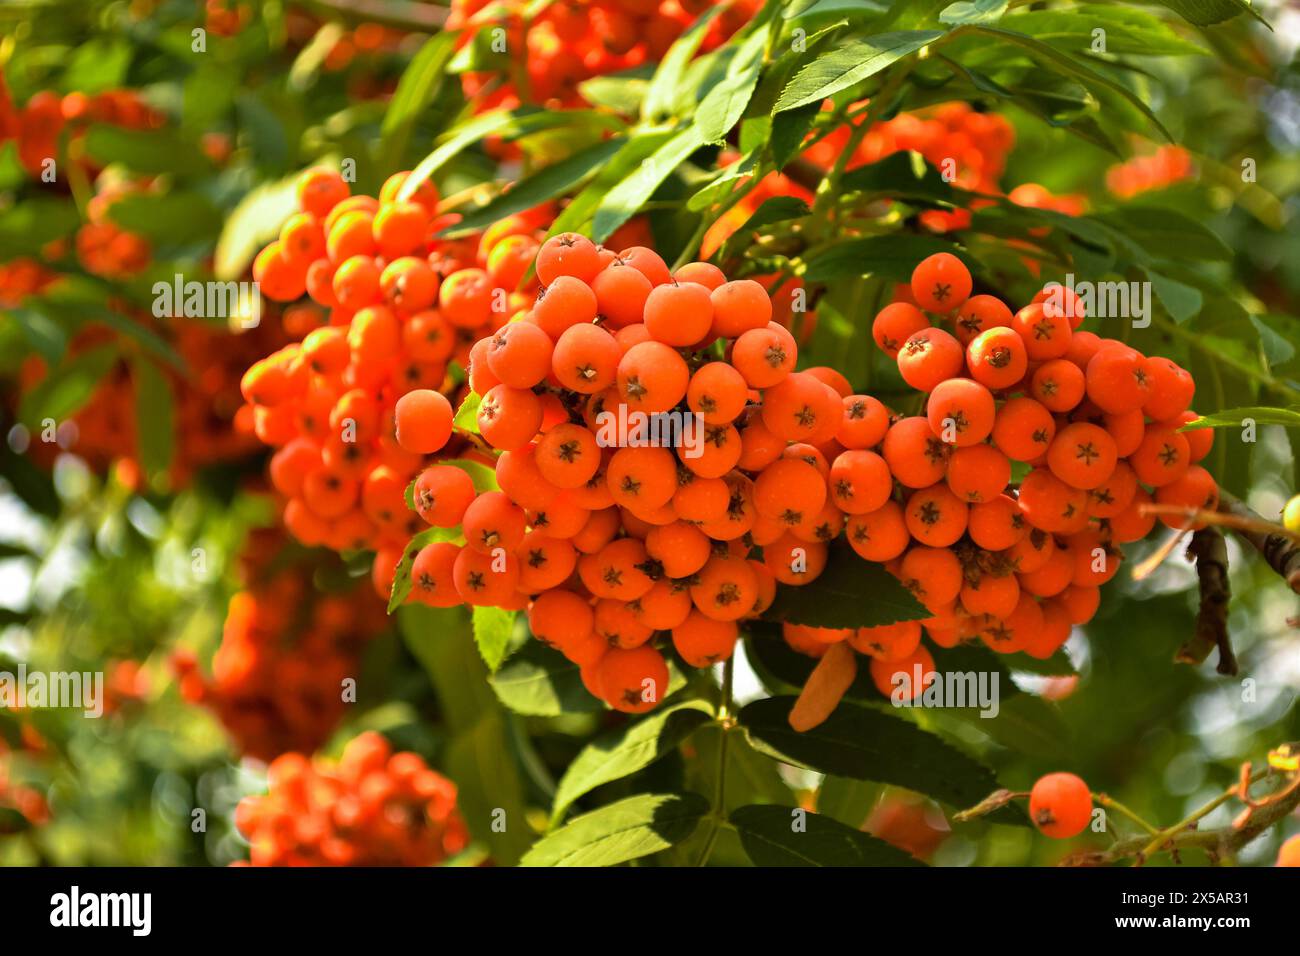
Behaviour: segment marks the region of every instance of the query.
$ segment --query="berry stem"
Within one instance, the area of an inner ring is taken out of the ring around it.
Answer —
[[[1156,834],[1158,831],[1156,827],[1145,820],[1121,802],[1104,793],[1094,793],[1093,798],[1096,803],[1106,808],[1117,812],[1137,825],[1149,834]]]
[[[729,753],[729,738],[734,726],[734,720],[730,713],[733,704],[734,654],[723,663],[722,694],[717,711],[717,720],[720,736],[715,774],[715,782],[712,809],[707,819],[709,829],[695,866],[702,867],[706,865],[714,849],[720,827],[725,823],[725,802],[727,765]]]

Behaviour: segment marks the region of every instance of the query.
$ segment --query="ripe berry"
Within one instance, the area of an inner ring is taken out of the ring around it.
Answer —
[[[903,344],[914,334],[930,327],[930,323],[923,313],[913,304],[902,302],[897,302],[887,306],[878,313],[873,322],[872,335],[877,346],[892,359],[896,359]]]
[[[993,443],[1013,461],[1028,462],[1037,460],[1047,452],[1056,434],[1056,424],[1050,412],[1042,405],[1030,398],[1018,397],[1009,400],[997,412],[992,433]]]
[[[669,410],[685,396],[689,380],[689,370],[681,355],[667,345],[656,341],[649,341],[633,346],[625,352],[617,367],[617,386],[620,397],[629,409],[650,414]]]
[[[772,318],[772,304],[766,288],[750,278],[723,283],[710,291],[712,306],[712,333],[719,337],[734,339],[751,330],[764,328]]]
[[[588,284],[600,269],[600,262],[595,244],[588,238],[576,233],[560,233],[547,240],[538,251],[536,269],[538,277],[545,286],[549,286],[560,277],[572,277]]]
[[[686,663],[694,667],[706,667],[730,657],[738,638],[738,628],[734,621],[709,617],[697,610],[692,610],[682,623],[671,629],[673,645]]]
[[[450,438],[454,413],[446,397],[432,390],[422,389],[409,392],[398,399],[395,409],[397,440],[403,449],[418,454],[431,454],[441,449]]]
[[[647,329],[655,340],[671,346],[682,347],[694,345],[706,337],[713,322],[713,306],[709,291],[702,286],[692,283],[679,284],[670,282],[652,289],[645,301],[644,320]]]
[[[923,392],[930,392],[942,382],[959,374],[962,368],[963,352],[961,345],[952,335],[938,328],[927,328],[915,333],[907,339],[899,351],[897,360],[900,373],[909,386]]]
[[[610,649],[597,666],[595,679],[603,698],[614,709],[629,713],[642,713],[654,708],[668,693],[669,674],[662,655],[652,647],[644,645],[633,649]]]
[[[1053,474],[1074,488],[1090,489],[1098,487],[1111,476],[1117,461],[1115,442],[1108,432],[1093,424],[1077,422],[1060,429],[1047,452],[1047,463]]]
[[[922,308],[935,313],[946,313],[960,307],[970,295],[972,283],[969,271],[961,260],[949,253],[936,253],[926,258],[914,269],[911,279],[911,290],[917,304]]]
[[[966,350],[966,361],[973,379],[994,391],[1008,389],[1016,385],[1024,377],[1028,363],[1028,355],[1023,338],[1012,329],[1003,327],[995,327],[981,333],[971,340]]]
[[[927,417],[932,431],[947,443],[960,447],[974,445],[983,441],[992,431],[995,419],[995,401],[989,389],[972,379],[952,378],[936,384],[927,401]]]
[[[599,315],[603,316],[612,328],[617,329],[642,322],[645,308],[653,287],[649,280],[637,269],[616,262],[598,273],[592,281],[591,288],[595,296]]]
[[[1031,791],[1029,804],[1030,816],[1035,826],[1047,836],[1058,839],[1065,839],[1078,835],[1088,826],[1092,811],[1092,796],[1086,783],[1076,775],[1067,773],[1053,773],[1041,777],[1034,785]]]
[[[1086,371],[1086,387],[1088,398],[1106,413],[1117,414],[1142,408],[1151,394],[1151,381],[1145,358],[1137,351],[1117,343],[1114,347],[1102,348],[1089,362]]]

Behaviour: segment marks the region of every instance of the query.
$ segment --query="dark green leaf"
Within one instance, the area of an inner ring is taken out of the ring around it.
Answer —
[[[1259,14],[1247,0],[1155,0],[1160,4],[1170,9],[1189,22],[1199,26],[1209,26],[1233,18],[1244,12],[1267,25],[1267,21]]]
[[[222,230],[223,222],[221,213],[207,198],[196,192],[174,191],[163,194],[144,193],[128,195],[116,200],[109,208],[109,218],[123,228],[157,242],[179,245],[197,241],[209,241]]]
[[[670,116],[688,64],[697,53],[712,20],[726,9],[725,4],[714,4],[696,19],[692,25],[674,41],[662,58],[646,90],[641,112],[644,120],[655,121]]]
[[[804,279],[809,282],[822,283],[851,276],[875,276],[898,282],[908,281],[917,262],[936,252],[950,252],[971,267],[976,264],[964,251],[941,239],[922,235],[898,234],[844,240],[809,259]]]
[[[579,666],[539,641],[531,640],[519,652],[510,657],[488,680],[500,701],[513,712],[528,716],[553,717],[563,714],[599,712],[604,709],[603,703],[588,692],[581,679]]]
[[[821,101],[870,77],[943,35],[942,31],[925,30],[885,33],[866,38],[854,38],[822,54],[797,74],[778,99],[774,112],[778,113]]]
[[[910,620],[921,620],[931,615],[917,599],[879,564],[862,560],[844,543],[831,545],[825,569],[817,579],[803,586],[779,585],[776,598],[765,616],[773,620],[822,627],[868,627]]]
[[[585,747],[571,763],[558,785],[552,813],[552,821],[560,820],[568,808],[578,798],[602,785],[637,772],[674,750],[711,716],[703,701],[693,700],[652,713],[603,735]]]
[[[134,391],[137,441],[140,464],[146,476],[153,479],[165,473],[171,464],[175,434],[174,411],[171,387],[163,372],[152,360],[137,356],[131,363],[132,386]]]
[[[85,140],[86,153],[102,165],[119,163],[136,172],[148,174],[170,174],[180,176],[197,176],[212,172],[211,164],[195,145],[164,129],[138,130],[115,126],[96,124],[88,129]]]
[[[777,806],[751,805],[738,808],[730,814],[730,822],[736,827],[746,852],[754,863],[759,866],[922,866],[921,862],[891,844],[820,814]]]
[[[638,211],[663,182],[688,156],[706,143],[698,127],[691,126],[676,134],[605,195],[594,214],[591,239],[602,242]]]
[[[432,99],[447,73],[446,67],[455,50],[457,34],[453,32],[442,32],[428,39],[407,65],[389,102],[381,128],[380,154],[387,168],[395,169],[400,166],[412,132],[421,113]]]
[[[1205,49],[1183,38],[1162,20],[1141,10],[1113,5],[1083,4],[1064,10],[1030,10],[1017,13],[1003,21],[1003,26],[1026,34],[1048,43],[1081,52],[1091,49],[1095,29],[1105,31],[1105,52],[1152,55],[1205,54]]]

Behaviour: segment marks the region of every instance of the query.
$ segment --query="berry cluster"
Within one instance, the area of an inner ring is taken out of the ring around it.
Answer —
[[[235,824],[249,842],[251,866],[435,866],[463,850],[469,843],[468,831],[456,808],[456,786],[433,770],[414,752],[393,753],[385,737],[368,731],[348,742],[338,762],[288,752],[272,762],[268,770],[268,794],[243,798],[235,813]]]
[[[569,107],[586,105],[577,88],[586,79],[637,68],[660,59],[672,44],[711,4],[702,0],[564,0],[543,5],[536,15],[524,22],[530,4],[524,0],[453,0],[446,28],[504,28],[506,51],[527,51],[518,61],[522,71],[505,82],[493,73],[469,72],[462,75],[463,89],[479,110],[518,107],[523,100]],[[748,20],[758,5],[752,0],[741,0],[728,6],[708,27],[700,48],[706,51],[717,47]]]
[[[267,575],[268,564],[281,542],[278,532],[265,532],[253,538],[244,560],[246,577],[257,581],[231,597],[220,645],[212,660],[212,678],[205,679],[192,655],[181,651],[173,660],[185,698],[212,708],[235,741],[240,752],[264,760],[295,750],[313,751],[334,731],[345,709],[342,681],[358,674],[360,654],[368,640],[387,624],[382,605],[365,588],[347,595],[320,595],[313,589],[309,567],[292,567]]]
[[[306,293],[329,312],[328,322],[249,367],[241,385],[256,436],[277,449],[271,464],[271,482],[288,499],[284,522],[305,545],[325,544],[337,550],[374,549],[391,558],[388,573],[416,525],[404,502],[404,490],[430,454],[443,448],[450,436],[450,402],[440,393],[456,387],[446,374],[452,359],[467,364],[469,345],[532,300],[525,274],[537,248],[538,213],[522,214],[503,221],[473,240],[441,241],[433,236],[456,219],[436,213],[437,194],[431,183],[422,183],[407,202],[396,198],[407,176],[399,173],[385,184],[378,198],[349,195],[349,187],[337,173],[318,168],[305,173],[298,186],[299,210],[255,260],[254,275],[270,298],[287,303]],[[393,435],[398,399],[414,390],[445,410],[445,431],[402,446]]]
[[[852,395],[845,378],[827,367],[795,372],[798,348],[789,331],[773,319],[772,300],[754,280],[729,281],[717,267],[697,261],[672,272],[651,249],[636,246],[616,253],[574,233],[549,239],[537,255],[536,272],[545,285],[532,309],[471,349],[470,384],[481,400],[476,417],[482,438],[500,453],[494,472],[501,490],[477,495],[461,471],[442,465],[425,470],[415,484],[415,506],[428,523],[463,529],[464,546],[446,540],[425,546],[414,559],[414,599],[441,606],[463,603],[526,609],[533,634],[580,665],[586,687],[619,711],[642,712],[657,704],[668,681],[667,665],[653,638],[666,631],[681,660],[699,668],[729,657],[738,637],[738,621],[760,614],[772,603],[777,582],[804,585],[822,573],[829,543],[845,524],[828,487],[827,451],[876,443],[888,425],[886,409],[872,398]],[[673,422],[698,429],[695,439],[654,431]]]
[[[834,458],[828,473],[829,500],[846,513],[848,542],[866,560],[884,563],[933,614],[928,620],[853,631],[786,626],[786,638],[796,649],[817,654],[842,639],[873,658],[872,677],[887,694],[896,672],[933,671],[933,659],[920,642],[923,630],[940,647],[977,637],[994,650],[1048,657],[1067,639],[1072,625],[1089,621],[1099,605],[1099,587],[1115,575],[1122,559],[1120,546],[1146,536],[1156,520],[1140,508],[1148,501],[1207,509],[1217,505],[1218,485],[1197,462],[1209,452],[1210,432],[1179,433],[1195,390],[1191,375],[1166,358],[1148,358],[1126,344],[1080,330],[1082,303],[1062,286],[1048,286],[1015,315],[994,295],[971,295],[972,278],[958,257],[942,252],[919,263],[912,276],[910,301],[896,301],[877,314],[871,331],[878,346],[896,360],[904,382],[926,395],[922,414],[888,418],[862,442]]]
[[[150,187],[144,182],[117,179],[99,183],[97,193],[87,204],[86,212],[87,220],[77,231],[75,241],[77,257],[88,272],[112,280],[124,280],[143,272],[149,265],[152,253],[149,242],[143,237],[122,228],[111,220],[111,208],[114,203],[130,195],[146,192]]]
[[[1106,172],[1106,184],[1109,192],[1122,199],[1128,199],[1145,192],[1163,188],[1191,178],[1194,172],[1194,165],[1190,153],[1182,147],[1174,144],[1160,145],[1152,154],[1135,157],[1111,167]]]

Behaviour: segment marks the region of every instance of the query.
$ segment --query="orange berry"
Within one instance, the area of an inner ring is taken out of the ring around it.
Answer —
[[[905,551],[911,541],[901,506],[892,501],[887,501],[880,509],[864,514],[855,514],[848,517],[845,527],[846,536],[851,546],[858,555],[868,561],[883,562],[893,560]]]
[[[535,448],[535,460],[539,471],[548,482],[558,488],[576,488],[583,485],[595,475],[602,461],[602,455],[595,436],[583,426],[566,422],[555,426],[543,434]]]
[[[1058,432],[1048,450],[1047,463],[1053,474],[1072,487],[1088,490],[1103,484],[1112,474],[1117,460],[1115,442],[1106,430],[1090,423],[1076,422],[1065,427]]]
[[[881,452],[893,475],[900,483],[909,488],[928,487],[943,479],[952,448],[934,434],[927,419],[919,416],[901,419],[891,426],[884,439]]]
[[[1012,461],[1026,462],[1035,461],[1047,453],[1056,434],[1056,424],[1050,412],[1041,404],[1031,398],[1017,397],[1009,400],[997,411],[991,436],[994,444]]]
[[[1030,793],[1029,808],[1031,820],[1042,833],[1054,839],[1067,839],[1077,835],[1086,829],[1091,819],[1093,805],[1091,793],[1086,783],[1076,775],[1067,773],[1053,773],[1041,777],[1034,785]]]
[[[668,692],[669,674],[662,655],[652,647],[644,645],[633,649],[612,648],[598,664],[595,678],[603,699],[613,708],[628,713],[642,713],[654,708]]]
[[[429,454],[440,450],[450,438],[454,413],[448,400],[440,393],[425,388],[405,393],[397,402],[394,415],[398,442],[404,450],[417,454]]]
[[[675,406],[686,394],[690,375],[686,363],[676,351],[661,342],[649,341],[633,346],[624,353],[617,367],[617,385],[619,396],[630,410],[650,414],[667,411]]]
[[[872,657],[870,665],[870,675],[873,683],[883,696],[903,702],[914,700],[922,694],[931,681],[938,676],[932,656],[926,648],[918,647],[915,652],[907,656],[888,661]]]
[[[962,447],[979,444],[991,433],[995,420],[995,402],[989,389],[974,380],[962,378],[951,378],[936,385],[927,401],[927,417],[932,431],[948,444]]]
[[[961,500],[971,504],[995,500],[1001,493],[1011,478],[1011,464],[1005,454],[988,444],[979,444],[955,450],[949,460],[945,480],[950,491]]]
[[[909,531],[916,540],[933,547],[945,547],[956,542],[965,531],[968,518],[968,506],[945,485],[940,484],[914,492],[908,500],[904,510],[905,518]]]
[[[598,314],[604,318],[612,328],[617,329],[641,323],[645,314],[648,299],[654,287],[640,271],[617,262],[600,271],[591,282],[591,289],[595,296]]]
[[[930,392],[943,381],[957,376],[961,372],[964,354],[961,344],[950,334],[938,328],[927,328],[915,333],[907,339],[899,351],[897,361],[900,374],[910,387],[923,392]]]
[[[971,506],[968,521],[968,532],[971,539],[980,548],[990,551],[1001,551],[1017,545],[1029,532],[1029,527],[1016,500],[1005,494],[999,494]]]
[[[541,427],[543,412],[541,400],[532,391],[512,388],[504,384],[498,384],[491,388],[483,397],[477,416],[477,422],[481,435],[496,448],[508,451],[520,448],[530,442]]]
[[[332,170],[317,167],[306,171],[299,178],[295,188],[297,201],[299,208],[317,217],[324,217],[340,202],[348,197],[350,190],[340,174]]]
[[[889,410],[880,402],[871,396],[850,394],[842,399],[843,418],[835,436],[836,441],[847,449],[863,449],[877,446],[882,442],[889,428]]]
[[[1158,504],[1182,506],[1212,512],[1218,507],[1219,491],[1217,483],[1207,470],[1198,465],[1191,465],[1181,476],[1156,488],[1155,499]],[[1196,531],[1205,526],[1204,522],[1193,521],[1176,515],[1160,515],[1160,520],[1169,527],[1177,529],[1190,528]]]
[[[847,450],[836,457],[830,468],[829,483],[831,501],[843,512],[854,515],[877,511],[889,500],[893,486],[892,477],[888,465],[882,457],[872,452],[863,450]]]
[[[757,596],[757,585],[753,570],[744,558],[713,556],[694,576],[694,582],[690,587],[692,601],[702,614],[713,619],[723,621],[734,621],[749,613]]]
[[[682,583],[673,581],[666,577],[658,580],[646,594],[627,605],[638,621],[652,630],[671,630],[679,626],[694,611],[689,591]]]
[[[528,322],[512,322],[502,327],[490,338],[486,351],[486,360],[491,371],[501,383],[515,389],[529,389],[541,382],[552,369],[552,341],[541,328]]]
[[[732,366],[724,362],[710,362],[698,369],[691,378],[687,390],[688,407],[702,416],[706,424],[724,424],[734,421],[744,409],[747,398],[747,385],[742,375]]]
[[[703,668],[729,658],[733,652],[738,638],[738,628],[734,621],[709,617],[697,610],[692,610],[682,622],[673,628],[671,635],[674,647],[685,662],[694,667]]]
[[[1113,347],[1102,347],[1089,361],[1086,371],[1086,389],[1088,398],[1105,412],[1112,414],[1128,412],[1142,408],[1151,394],[1151,378],[1148,372],[1146,359],[1137,351],[1117,342]]]
[[[765,328],[772,318],[772,302],[767,290],[759,283],[749,278],[725,282],[710,291],[712,310],[712,335],[733,340],[748,331]]]
[[[706,262],[693,262],[686,264],[673,273],[673,278],[679,282],[693,282],[704,286],[712,292],[727,281],[724,273],[718,267]]]
[[[525,513],[507,495],[499,491],[480,494],[467,508],[463,516],[462,525],[467,546],[485,554],[491,554],[500,549],[511,552],[518,548],[524,537],[526,525]]]
[[[1024,341],[1012,328],[995,327],[981,333],[971,340],[966,349],[966,361],[971,377],[991,390],[997,391],[1011,388],[1021,381],[1027,369],[1028,355]]]
[[[780,520],[787,525],[796,524],[806,516],[818,514],[827,500],[826,481],[815,467],[800,459],[782,458],[764,469],[754,482],[754,506],[759,514]]]
[[[950,549],[917,545],[904,553],[899,569],[899,580],[928,607],[938,607],[949,604],[957,598],[964,583],[964,575],[960,562]]]
[[[979,334],[992,328],[1001,327],[1010,327],[1012,322],[1012,312],[1000,299],[990,295],[976,295],[969,298],[959,309],[955,320],[954,331],[957,338],[963,345],[967,345]]]
[[[396,202],[381,207],[374,217],[372,225],[373,238],[380,254],[390,261],[418,251],[422,245],[429,225],[429,212],[422,206],[413,202]]]
[[[547,645],[561,650],[578,645],[592,634],[594,623],[594,613],[588,601],[571,591],[554,589],[539,594],[528,608],[527,615],[530,630],[535,638]]]
[[[670,282],[652,289],[645,301],[643,322],[653,338],[667,345],[681,347],[694,345],[706,337],[713,322],[713,307],[709,291],[702,286],[691,283],[679,284]]]
[[[900,350],[905,342],[914,334],[930,327],[929,319],[912,303],[896,302],[887,306],[878,313],[872,323],[872,337],[879,348],[892,359],[897,359]]]
[[[1150,392],[1143,405],[1144,413],[1156,421],[1164,421],[1175,418],[1186,411],[1194,398],[1195,383],[1191,375],[1171,360],[1161,357],[1151,357],[1146,360],[1145,369],[1151,381]]]
[[[802,442],[831,437],[838,428],[843,416],[842,400],[837,393],[818,379],[806,372],[792,372],[780,382],[767,389],[764,394],[761,414],[764,424],[775,435],[788,441]]]
[[[799,586],[809,583],[819,577],[825,567],[827,556],[826,546],[820,543],[804,542],[788,534],[769,545],[764,545],[763,562],[778,581],[788,585]]]
[[[474,606],[500,606],[514,601],[519,575],[519,561],[509,549],[496,553],[483,553],[471,547],[460,548],[453,567],[453,578],[456,590],[465,603]]]
[[[415,481],[413,498],[416,510],[428,524],[440,527],[454,527],[461,523],[466,509],[475,498],[476,492],[472,481],[467,472],[454,466],[435,465],[422,471]]]
[[[1085,376],[1078,366],[1066,359],[1052,359],[1035,369],[1030,382],[1030,395],[1052,412],[1067,412],[1075,408],[1084,397],[1085,387]]]
[[[1071,334],[1070,320],[1062,315],[1047,316],[1043,304],[1030,304],[1015,314],[1011,326],[1024,341],[1029,360],[1044,361],[1063,357],[1068,353]]]
[[[640,597],[651,589],[654,582],[644,569],[648,558],[644,543],[634,538],[621,538],[611,542],[595,554],[586,554],[578,561],[578,571],[584,585],[596,597],[630,601]]]
[[[620,252],[617,258],[621,264],[630,266],[643,273],[653,286],[661,285],[671,281],[672,277],[668,268],[661,257],[657,253],[645,246],[631,246]]]
[[[745,332],[733,342],[729,359],[752,389],[765,389],[776,385],[792,372],[797,360],[797,345],[789,332],[775,323],[769,323],[766,327]]]
[[[1173,428],[1159,423],[1147,425],[1141,445],[1127,458],[1139,481],[1146,485],[1156,488],[1172,483],[1182,477],[1190,466],[1190,448],[1187,437]]]
[[[912,274],[910,286],[917,305],[926,310],[937,313],[946,313],[958,308],[966,301],[971,292],[972,282],[969,271],[961,260],[949,253],[941,252],[929,256],[916,266]]]
[[[449,323],[458,328],[476,329],[487,325],[491,321],[494,301],[494,290],[491,279],[484,270],[475,268],[458,269],[446,276],[439,287],[438,302],[440,312]],[[543,327],[550,335],[550,330]]]
[[[557,234],[544,242],[537,253],[536,270],[539,280],[547,287],[561,277],[573,277],[584,283],[589,283],[600,269],[600,261],[596,245],[585,236],[571,232]]]
[[[912,656],[920,646],[922,634],[921,624],[916,621],[905,621],[891,624],[859,628],[847,639],[854,649],[875,659],[888,662],[906,659]]]
[[[420,550],[413,561],[411,569],[412,595],[418,602],[434,607],[454,607],[464,603],[455,584],[454,575],[455,566],[462,549],[458,546],[449,542],[433,542]]]

